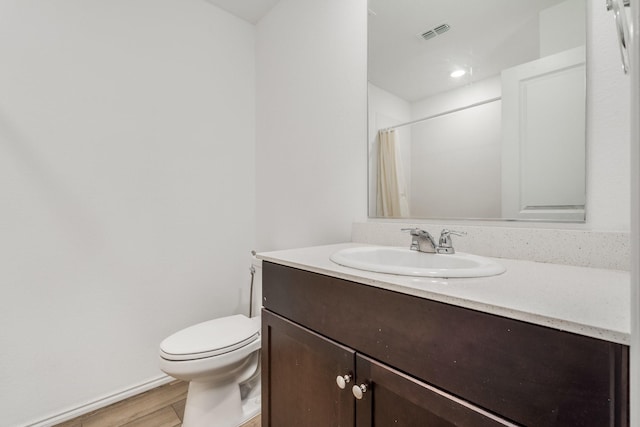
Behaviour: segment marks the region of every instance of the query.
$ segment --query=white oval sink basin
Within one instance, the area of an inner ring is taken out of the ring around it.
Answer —
[[[411,276],[446,278],[482,277],[497,275],[507,270],[501,265],[489,259],[479,256],[464,253],[446,254],[432,254],[415,251],[405,248],[371,246],[373,247],[364,247],[348,248],[336,252],[330,256],[331,261],[343,266],[375,272]]]

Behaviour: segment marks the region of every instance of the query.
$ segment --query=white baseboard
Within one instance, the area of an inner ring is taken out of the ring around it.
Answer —
[[[44,419],[27,424],[25,427],[50,427],[60,423],[64,422],[125,399],[160,386],[170,383],[174,378],[164,375],[151,380],[122,390],[88,402],[79,406],[51,416]]]

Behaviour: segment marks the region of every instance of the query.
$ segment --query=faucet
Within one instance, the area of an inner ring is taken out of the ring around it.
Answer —
[[[428,253],[436,253],[437,246],[431,234],[424,230],[417,228],[403,228],[402,231],[409,232],[412,238],[410,249],[411,250]]]
[[[452,245],[451,235],[461,236],[466,235],[466,232],[460,232],[447,229],[443,229],[440,236],[439,242],[436,246],[435,240],[429,232],[418,228],[405,228],[401,231],[409,232],[412,237],[410,248],[410,250],[427,253],[448,254],[454,254],[455,251]]]

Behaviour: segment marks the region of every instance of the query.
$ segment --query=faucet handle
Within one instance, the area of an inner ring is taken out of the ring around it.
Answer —
[[[418,228],[402,228],[401,231],[403,232],[407,232],[411,234],[412,235],[416,235]]]
[[[451,235],[464,236],[468,233],[447,229],[443,229],[440,236],[439,243],[439,253],[444,253],[451,254],[455,253],[452,243]]]
[[[447,229],[443,229],[441,232],[441,237],[444,236],[454,235],[459,236],[463,236],[467,235],[467,232],[451,230]]]
[[[402,228],[401,231],[406,232],[413,236],[419,236],[427,234],[429,234],[428,232],[419,228]]]

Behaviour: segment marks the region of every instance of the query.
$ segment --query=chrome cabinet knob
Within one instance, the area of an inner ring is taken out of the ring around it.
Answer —
[[[340,389],[345,389],[346,385],[347,384],[351,381],[352,377],[351,375],[347,374],[345,375],[340,375],[336,377],[336,381],[337,385]]]
[[[354,385],[352,388],[352,392],[355,398],[358,399],[362,399],[365,392],[366,394],[367,390],[367,386],[366,384],[363,384],[359,385]]]

